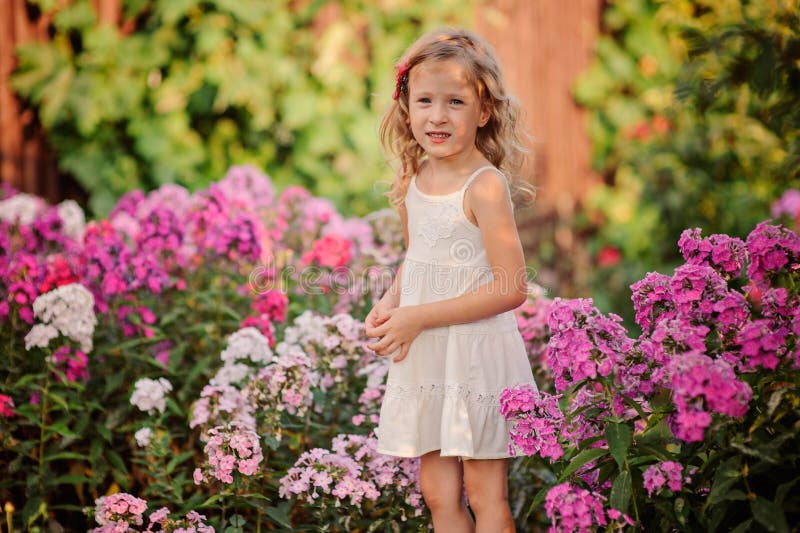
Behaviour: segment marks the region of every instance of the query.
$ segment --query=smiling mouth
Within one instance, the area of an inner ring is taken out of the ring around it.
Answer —
[[[428,132],[427,135],[432,138],[437,139],[446,139],[450,137],[450,134],[441,132]]]

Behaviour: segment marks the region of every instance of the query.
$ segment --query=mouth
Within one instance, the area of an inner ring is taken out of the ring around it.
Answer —
[[[435,142],[443,142],[451,136],[449,133],[443,132],[434,131],[432,132],[428,132],[425,134]]]

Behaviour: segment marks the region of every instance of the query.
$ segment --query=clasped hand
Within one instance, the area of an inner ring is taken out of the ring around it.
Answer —
[[[367,345],[371,350],[380,355],[389,355],[400,349],[400,354],[393,358],[393,362],[400,362],[407,356],[411,343],[419,334],[423,330],[410,307],[397,307],[386,310],[376,307],[367,315],[365,323],[365,332],[368,337],[379,337],[378,340]]]

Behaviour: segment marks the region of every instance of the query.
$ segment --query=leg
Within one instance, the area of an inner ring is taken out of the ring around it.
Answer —
[[[463,472],[461,465],[457,457],[440,457],[440,451],[436,450],[422,456],[420,467],[420,481],[423,497],[432,515],[435,533],[474,533],[474,526],[468,510],[463,503],[462,494]]]
[[[508,467],[506,459],[476,459],[463,461],[464,479],[470,506],[476,518],[476,533],[515,533],[515,528],[508,500]]]

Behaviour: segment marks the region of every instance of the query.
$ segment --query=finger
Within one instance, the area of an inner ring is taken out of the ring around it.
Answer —
[[[389,339],[383,338],[368,346],[378,355],[387,355],[392,352],[386,352],[389,345]]]
[[[396,363],[399,362],[403,360],[407,357],[409,349],[407,344],[403,344],[401,347],[401,353],[392,360]]]
[[[380,337],[384,337],[387,332],[389,327],[388,324],[381,324],[374,328],[373,327],[372,333],[373,331],[373,336]]]
[[[385,349],[383,355],[389,356],[396,352],[402,346],[395,342],[391,342]]]

